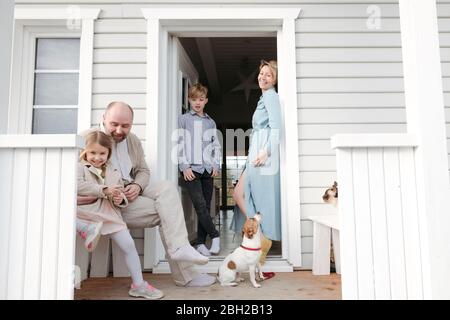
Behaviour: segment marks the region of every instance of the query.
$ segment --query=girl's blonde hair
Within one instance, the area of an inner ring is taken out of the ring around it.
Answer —
[[[195,84],[189,88],[188,93],[188,98],[194,98],[201,97],[203,94],[206,98],[208,93],[208,88],[199,83],[197,83]]]
[[[81,160],[86,160],[87,147],[88,149],[89,145],[91,145],[96,143],[108,149],[108,153],[107,160],[109,160],[111,156],[112,150],[112,141],[110,137],[103,132],[101,131],[96,130],[96,131],[89,132],[85,137],[85,147],[83,151],[81,152],[80,157]]]
[[[274,86],[277,82],[277,61],[275,60],[265,61],[267,60],[261,60],[261,62],[259,68],[259,72],[264,66],[268,66],[271,71],[273,75],[274,81]]]

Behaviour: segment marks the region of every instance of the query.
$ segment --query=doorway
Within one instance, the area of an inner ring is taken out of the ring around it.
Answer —
[[[174,69],[176,60],[176,47],[173,40],[177,38],[191,37],[196,38],[243,37],[268,37],[276,38],[279,76],[278,87],[282,108],[283,134],[282,132],[280,160],[282,221],[282,241],[283,245],[280,256],[272,261],[267,261],[265,266],[272,271],[289,272],[301,264],[300,205],[298,179],[288,179],[287,172],[298,172],[298,146],[297,113],[296,75],[295,20],[299,14],[299,8],[286,8],[282,9],[261,6],[257,8],[220,8],[213,10],[205,8],[188,9],[158,8],[142,9],[148,24],[147,89],[152,95],[147,94],[146,150],[158,150],[158,153],[148,153],[147,160],[156,180],[167,179],[177,182],[178,174],[176,166],[172,166],[169,160],[171,142],[169,133],[176,125],[176,115],[172,112],[178,108],[176,88],[180,85],[178,70]],[[151,242],[159,238],[153,230],[146,230],[144,253],[144,264],[146,268],[152,268],[156,273],[169,271],[161,241]],[[204,272],[216,272],[222,259],[211,259],[209,264],[200,268]],[[159,106],[170,106],[170,108],[163,108]]]
[[[257,83],[258,70],[261,59],[269,60],[276,59],[277,51],[277,41],[275,37],[179,37],[178,39],[186,55],[185,59],[189,59],[198,73],[198,81],[208,88],[208,103],[204,111],[215,121],[223,139],[222,150],[223,155],[221,176],[214,178],[215,195],[211,215],[221,238],[221,250],[217,256],[223,258],[236,248],[241,243],[241,233],[230,230],[235,202],[232,196],[234,188],[244,168],[248,153],[249,141],[249,134],[252,128],[251,119],[261,93]],[[275,242],[268,256],[281,257],[281,241]],[[196,219],[187,218],[191,221]],[[206,245],[210,244],[208,239]],[[192,226],[196,226],[195,222]]]

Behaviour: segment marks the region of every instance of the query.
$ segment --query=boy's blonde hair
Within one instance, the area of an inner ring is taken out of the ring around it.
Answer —
[[[188,91],[188,98],[196,98],[201,96],[205,96],[206,99],[208,92],[208,88],[199,83],[196,83],[196,84],[190,87]]]
[[[96,143],[108,149],[108,153],[107,160],[109,160],[111,156],[112,150],[112,142],[111,137],[110,137],[103,132],[98,130],[95,130],[85,135],[85,147],[83,151],[81,152],[80,157],[81,160],[86,160],[86,153],[87,153],[86,149],[87,149],[89,145]]]
[[[275,60],[265,61],[267,60],[261,60],[261,62],[259,68],[259,72],[264,66],[268,66],[271,71],[273,75],[274,81],[274,86],[277,82],[277,61]]]

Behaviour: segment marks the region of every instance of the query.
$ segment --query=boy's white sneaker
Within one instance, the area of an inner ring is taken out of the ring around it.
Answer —
[[[207,247],[203,244],[201,244],[197,246],[197,251],[203,255],[206,256],[210,256],[211,254]]]
[[[220,237],[215,237],[217,238],[213,238],[212,241],[211,248],[209,250],[210,253],[214,255],[217,255],[220,251]]]
[[[155,300],[164,297],[164,293],[162,291],[155,288],[149,284],[145,281],[139,286],[137,286],[133,284],[132,283],[131,288],[129,291],[129,295],[133,297],[143,297],[143,298]]]

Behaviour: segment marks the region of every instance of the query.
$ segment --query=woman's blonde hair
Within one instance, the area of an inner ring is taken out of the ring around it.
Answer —
[[[278,72],[277,71],[277,61],[275,60],[265,61],[267,60],[261,60],[261,62],[259,68],[259,72],[264,66],[268,66],[272,73],[274,80],[274,86],[277,82],[277,76]]]
[[[109,160],[111,156],[112,150],[112,141],[110,137],[103,132],[98,130],[95,130],[85,135],[85,147],[83,151],[81,152],[80,157],[81,160],[86,160],[86,158],[87,148],[91,145],[96,143],[108,149],[108,153],[107,160]]]

